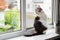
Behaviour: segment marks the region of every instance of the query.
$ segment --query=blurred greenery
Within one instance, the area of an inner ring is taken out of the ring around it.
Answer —
[[[4,16],[5,14],[5,19],[1,21],[0,22],[4,22],[5,24],[6,25],[2,28],[0,28],[0,32],[8,32],[9,29],[13,29],[11,30],[14,31],[20,30],[20,12],[16,9],[12,9],[8,11],[5,11]]]

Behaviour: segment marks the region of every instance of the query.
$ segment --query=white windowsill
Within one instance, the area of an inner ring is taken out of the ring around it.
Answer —
[[[22,36],[9,39],[6,40],[18,40],[16,39],[21,40],[26,40],[24,39],[29,40],[38,40],[36,39],[41,40],[43,40],[55,37],[56,36],[57,36],[59,35],[55,33],[54,29],[50,29],[52,30],[47,30],[47,33],[42,35],[35,36],[29,37]],[[30,31],[31,30],[32,32],[33,29],[28,30]]]

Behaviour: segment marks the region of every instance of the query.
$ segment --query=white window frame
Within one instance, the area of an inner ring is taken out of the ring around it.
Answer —
[[[58,19],[58,0],[52,0],[52,8],[53,18],[53,22],[57,23]]]
[[[0,40],[2,40],[15,37],[17,36],[21,36],[24,35],[27,30],[26,29],[26,0],[21,0],[21,13],[22,17],[21,15],[22,19],[22,29],[23,30],[14,32],[3,34],[0,35]],[[58,7],[57,9],[58,5],[58,0],[52,0],[52,6],[53,12],[52,10],[53,16],[53,23],[56,24],[57,22],[56,18],[57,20]]]

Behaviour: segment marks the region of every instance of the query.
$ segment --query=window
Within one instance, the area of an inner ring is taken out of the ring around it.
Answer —
[[[22,7],[25,7],[25,0],[5,0],[4,3],[5,1],[4,5],[5,3],[6,7],[3,6],[5,9],[0,8],[1,9],[0,14],[1,15],[0,18],[1,16],[0,21],[2,18],[2,22],[1,20],[0,24],[3,24],[3,27],[0,27],[1,28],[0,31],[0,40],[5,40],[3,39],[15,37],[21,35],[23,35],[23,33],[25,30],[25,25],[26,23],[25,24],[22,22],[25,22],[24,20],[24,16],[25,17],[23,13],[25,13],[22,11],[26,11],[22,9],[25,9]],[[2,1],[3,0],[1,0],[1,1]],[[12,9],[12,7],[13,7],[13,8]],[[2,12],[2,13],[1,14],[1,12]],[[24,25],[23,26],[23,24],[24,24]],[[14,29],[11,29],[12,28]]]
[[[21,18],[20,14],[21,16],[20,7],[20,0],[0,0],[0,33],[12,32],[16,31],[21,30],[21,24],[20,26],[21,22]]]
[[[43,10],[44,11],[47,17],[47,21],[46,24],[51,25],[52,21],[53,20],[54,23],[56,21],[56,13],[58,12],[56,11],[57,8],[56,6],[58,5],[56,4],[57,0],[43,0],[42,2],[39,2],[38,1],[36,2],[36,1],[35,2],[33,0],[5,0],[5,1],[4,0],[0,0],[0,34],[2,34],[2,35],[0,35],[0,39],[6,39],[6,38],[11,38],[16,36],[19,36],[19,35],[24,35],[25,33],[24,32],[26,32],[26,30],[27,28],[32,28],[32,27],[35,27],[33,25],[34,24],[34,20],[37,15],[36,16],[35,9],[37,7],[37,5],[40,5]],[[48,26],[49,29],[51,26]],[[53,10],[52,10],[52,7],[53,7]],[[53,14],[54,16],[51,15]],[[52,4],[54,4],[52,5]],[[53,18],[53,17],[55,17]],[[8,32],[10,32],[8,33]],[[5,33],[3,34],[3,33]],[[40,0],[39,0],[40,1]],[[53,2],[53,3],[52,2]],[[5,34],[6,33],[6,34]]]
[[[35,11],[35,10],[39,4],[40,8],[41,7],[45,14],[47,18],[46,24],[48,25],[52,25],[52,19],[53,21],[52,12],[52,0],[26,0],[26,28],[30,28],[35,26],[32,25],[34,24],[34,20],[37,15]],[[38,1],[39,1],[39,2],[38,3]],[[42,1],[42,2],[41,3],[41,1]],[[49,27],[48,26],[48,28],[49,28]],[[51,27],[50,26],[50,28],[51,28]],[[53,27],[52,26],[52,28],[53,28]]]

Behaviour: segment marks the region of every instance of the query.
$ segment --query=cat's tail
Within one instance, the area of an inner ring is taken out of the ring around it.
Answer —
[[[26,37],[30,37],[40,35],[45,34],[43,33],[33,33],[35,34],[27,35],[23,35]]]

